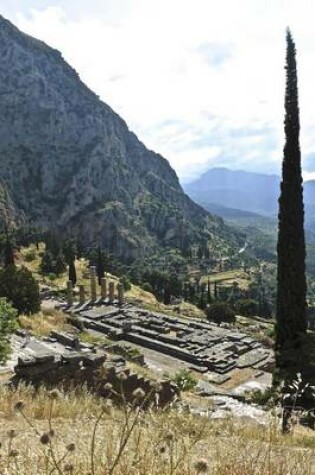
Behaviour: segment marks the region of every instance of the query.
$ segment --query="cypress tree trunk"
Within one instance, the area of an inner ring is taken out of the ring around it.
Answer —
[[[75,263],[74,259],[71,259],[69,262],[69,276],[68,280],[72,282],[73,286],[77,285],[76,284],[77,279],[76,272]]]
[[[304,233],[304,217],[303,194],[301,167],[301,156],[299,142],[300,125],[299,120],[298,94],[295,45],[291,33],[287,30],[286,41],[287,45],[286,64],[285,121],[284,119],[285,141],[282,169],[281,191],[279,201],[278,243],[277,248],[278,258],[277,281],[276,325],[276,366],[284,378],[292,371],[300,370],[303,341],[307,329],[306,308],[305,246]]]
[[[8,236],[7,236],[6,240],[5,249],[4,267],[7,267],[15,264],[14,257],[13,248],[10,240]]]

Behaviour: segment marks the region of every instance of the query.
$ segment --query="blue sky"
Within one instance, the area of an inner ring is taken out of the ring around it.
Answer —
[[[148,147],[160,153],[168,159],[182,181],[190,181],[212,166],[226,166],[231,168],[271,173],[280,173],[283,142],[283,120],[285,29],[290,26],[297,45],[301,118],[301,144],[305,178],[315,177],[315,114],[314,110],[315,58],[315,2],[311,0],[78,0],[1,0],[1,13],[24,31],[42,40],[61,51],[64,57],[78,72],[82,80],[127,121],[129,126]]]

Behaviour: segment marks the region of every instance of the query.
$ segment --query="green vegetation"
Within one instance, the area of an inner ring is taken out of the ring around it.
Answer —
[[[214,321],[218,323],[224,322],[231,323],[235,322],[235,311],[231,305],[227,302],[215,302],[207,307],[206,311],[207,317],[210,320]]]
[[[38,285],[31,272],[24,267],[18,268],[13,265],[11,265],[0,270],[0,297],[6,297],[12,304],[19,314],[24,313],[29,314],[36,313],[39,309],[40,306],[39,289]]]
[[[180,390],[181,391],[189,391],[193,390],[196,386],[197,385],[197,381],[192,372],[187,369],[183,368],[177,372],[176,373],[171,379],[177,386]]]
[[[295,44],[289,30],[287,35],[285,113],[285,138],[284,155],[282,167],[282,173],[281,192],[279,200],[279,227],[277,251],[278,257],[276,322],[276,356],[277,378],[286,380],[292,378],[292,374],[303,370],[306,366],[307,351],[305,347],[307,323],[306,318],[306,286],[305,263],[304,215],[301,164],[301,156],[299,142],[299,133],[300,127],[299,116]]]
[[[10,337],[12,333],[16,327],[17,312],[8,301],[4,298],[0,298],[0,363],[5,362],[7,358],[10,353]]]

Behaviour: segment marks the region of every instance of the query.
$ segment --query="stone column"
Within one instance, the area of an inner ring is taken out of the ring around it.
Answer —
[[[104,277],[102,278],[101,279],[101,297],[102,299],[106,299],[107,295],[107,285],[106,278]]]
[[[67,302],[69,306],[72,306],[73,304],[73,288],[72,281],[68,281],[67,284]]]
[[[114,301],[115,293],[115,286],[114,282],[110,282],[109,285],[109,302],[113,302]]]
[[[91,266],[90,269],[90,294],[91,300],[96,300],[97,295],[96,284],[96,268],[95,266]]]
[[[122,306],[124,303],[124,288],[123,284],[118,284],[117,289],[118,287],[118,301],[120,306]]]
[[[83,284],[79,285],[79,300],[81,305],[83,305],[85,301],[85,289]]]

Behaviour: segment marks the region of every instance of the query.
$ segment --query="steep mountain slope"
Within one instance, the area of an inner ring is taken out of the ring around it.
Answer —
[[[28,219],[44,227],[56,226],[65,232],[80,236],[87,245],[97,241],[121,258],[130,259],[143,256],[162,245],[178,246],[207,239],[220,243],[227,250],[239,244],[240,238],[227,227],[220,218],[213,217],[193,202],[184,194],[174,171],[163,157],[147,149],[127,127],[126,123],[81,82],[78,75],[62,58],[60,53],[41,42],[22,33],[4,18],[0,16],[0,182],[5,183],[10,192],[16,208],[23,211]]]

